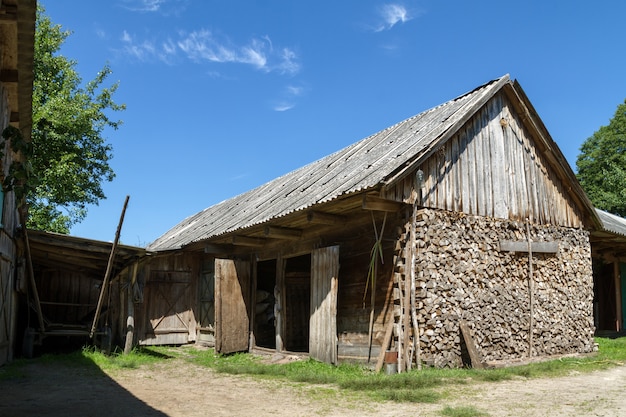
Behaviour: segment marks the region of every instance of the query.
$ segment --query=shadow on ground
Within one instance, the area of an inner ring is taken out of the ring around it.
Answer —
[[[20,360],[0,368],[0,416],[22,417],[43,416],[47,417],[86,416],[94,417],[129,416],[166,417],[164,413],[152,408],[148,404],[132,395],[105,374],[90,359],[76,355],[61,359],[45,356],[29,360]]]

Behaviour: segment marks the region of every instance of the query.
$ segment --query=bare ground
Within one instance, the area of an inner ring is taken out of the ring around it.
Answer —
[[[607,370],[547,379],[521,379],[501,382],[464,385],[453,385],[442,388],[446,399],[434,404],[378,403],[354,394],[344,395],[334,387],[261,380],[240,376],[223,375],[190,363],[182,359],[173,359],[138,369],[123,369],[104,373],[96,366],[69,366],[54,362],[34,361],[22,368],[22,374],[0,380],[0,416],[12,417],[31,416],[141,416],[170,417],[230,416],[439,416],[444,407],[471,406],[491,416],[559,417],[568,416],[626,416],[626,366],[618,366]]]

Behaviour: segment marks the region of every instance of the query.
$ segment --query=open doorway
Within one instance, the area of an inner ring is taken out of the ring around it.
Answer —
[[[284,299],[285,305],[285,339],[285,349],[294,352],[308,352],[309,346],[309,331],[310,309],[311,287],[311,256],[308,254],[300,256],[286,259],[285,268],[285,295]]]
[[[277,267],[277,260],[257,261],[257,281],[255,310],[254,329],[255,342],[257,346],[272,349],[276,349],[274,305],[275,305],[274,290],[276,285]]]

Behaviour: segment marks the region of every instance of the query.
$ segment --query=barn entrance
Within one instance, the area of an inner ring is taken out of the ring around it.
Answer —
[[[277,260],[257,261],[257,273],[256,277],[257,283],[255,298],[255,306],[254,329],[255,344],[260,347],[274,349],[276,348],[276,333],[274,307],[275,309],[275,293],[277,269]]]
[[[309,329],[311,286],[311,255],[305,255],[286,259],[285,266],[285,295],[284,299],[285,311],[285,349],[294,352],[308,352],[309,344]]]
[[[609,263],[605,263],[600,260],[594,260],[593,265],[594,293],[594,318],[597,331],[614,332],[618,332],[624,330],[624,325],[626,318],[626,276],[626,264],[617,262]]]
[[[266,260],[256,262],[254,296],[253,345],[261,348],[274,349],[278,351],[307,352],[311,357],[327,363],[337,363],[337,328],[336,324],[337,304],[337,279],[339,267],[339,246],[315,249],[310,253],[297,256]]]

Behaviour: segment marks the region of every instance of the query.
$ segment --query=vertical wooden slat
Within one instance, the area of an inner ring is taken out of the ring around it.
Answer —
[[[311,305],[309,343],[309,353],[311,358],[324,362],[333,364],[337,363],[337,326],[336,322],[338,274],[339,266],[339,245],[317,249],[312,252],[311,267]]]

